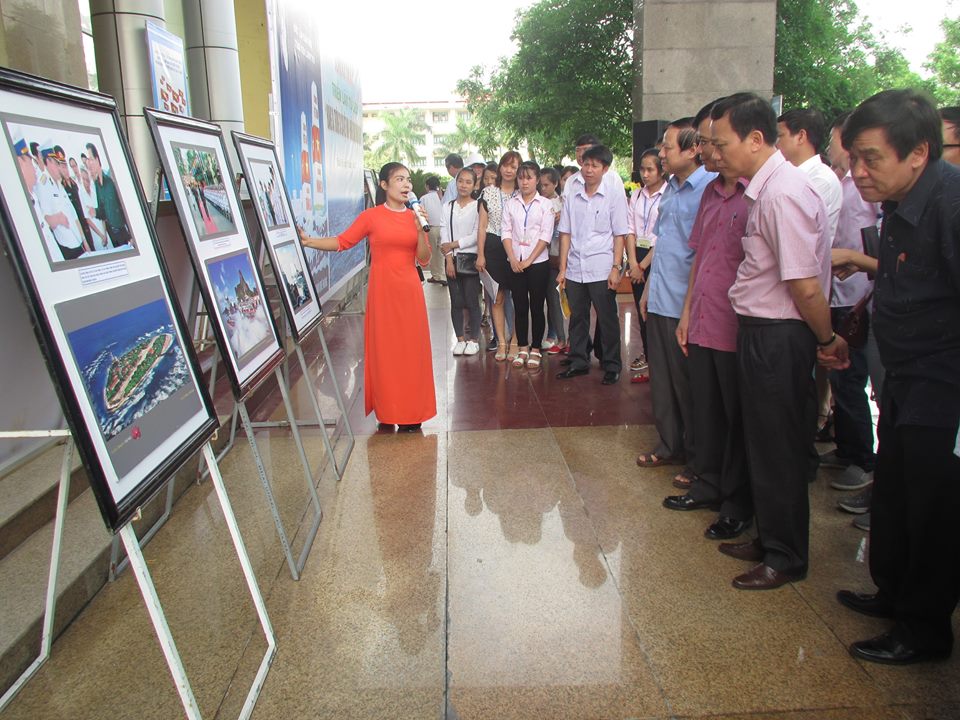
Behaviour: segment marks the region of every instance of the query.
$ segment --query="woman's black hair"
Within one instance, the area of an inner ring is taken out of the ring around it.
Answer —
[[[518,165],[523,162],[522,157],[516,150],[510,150],[503,154],[497,166],[497,178],[495,184],[499,188],[501,185],[502,179],[500,169],[502,166],[515,160],[517,161]]]
[[[389,182],[390,177],[398,170],[401,169],[407,170],[406,166],[401,163],[395,162],[391,162],[384,165],[379,171],[378,178],[380,182]],[[386,192],[378,182],[375,200],[375,205],[380,205],[386,203]]]
[[[648,148],[641,153],[640,162],[642,164],[643,159],[647,157],[653,157],[658,171],[662,178],[666,179],[666,175],[664,172],[659,154],[659,150],[656,148]]]
[[[521,163],[518,168],[517,177],[519,178],[521,174],[525,174],[527,172],[531,173],[539,180],[541,174],[541,170],[539,164],[532,160],[528,160]]]
[[[549,166],[542,169],[540,173],[541,183],[544,178],[549,178],[552,183],[559,188],[560,178],[560,174],[556,168],[551,166]]]

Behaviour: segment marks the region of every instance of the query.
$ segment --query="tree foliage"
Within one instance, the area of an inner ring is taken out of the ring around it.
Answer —
[[[525,11],[519,12],[512,37],[519,47],[514,57],[504,60],[487,76],[483,68],[475,66],[469,77],[458,83],[458,92],[465,97],[478,125],[489,138],[478,137],[473,143],[517,147],[525,141],[533,157],[553,162],[570,153],[576,136],[586,132],[595,133],[618,153],[629,153],[631,142],[631,120],[633,0],[541,0]]]
[[[943,105],[955,106],[960,105],[960,16],[954,19],[944,18],[940,24],[945,36],[944,40],[938,43],[928,57],[924,67],[933,74],[934,86],[930,89],[939,102]]]
[[[384,158],[392,160],[400,159],[415,165],[419,156],[417,145],[422,145],[428,128],[420,112],[410,108],[400,110],[383,113],[381,117],[384,123],[384,129],[371,138],[365,149],[367,151],[365,159],[368,167],[378,167],[386,162]]]

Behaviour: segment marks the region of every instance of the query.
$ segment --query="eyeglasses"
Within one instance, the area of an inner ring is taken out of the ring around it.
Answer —
[[[955,144],[943,144],[942,146],[944,149],[949,148],[960,148],[960,144],[959,144],[953,143]]]

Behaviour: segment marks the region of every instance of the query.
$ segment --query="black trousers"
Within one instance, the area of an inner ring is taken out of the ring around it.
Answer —
[[[798,320],[775,321],[740,316],[737,352],[739,379],[747,454],[756,522],[766,565],[781,572],[805,573],[808,567],[809,525],[808,471],[809,454],[816,428],[816,392],[813,372],[816,356],[816,338],[806,324]]]
[[[549,279],[549,262],[540,262],[529,266],[521,273],[510,272],[507,283],[512,293],[514,305],[515,328],[518,346],[523,347],[528,346],[528,335],[532,325],[532,347],[539,349],[542,343],[546,323],[544,310]]]
[[[850,347],[850,366],[843,370],[829,371],[829,380],[834,399],[834,417],[837,454],[867,471],[873,470],[875,462],[872,416],[866,391],[868,372],[866,349]],[[832,308],[833,328],[837,329],[852,309],[851,307]],[[864,314],[863,322],[869,322],[868,315]]]
[[[640,312],[640,302],[645,284],[632,284],[632,291],[634,299],[637,319],[642,343],[644,356],[648,353],[647,330],[647,325]],[[638,262],[642,261],[651,250],[648,248],[636,248],[636,257]],[[649,267],[644,273],[645,282],[649,277]]]
[[[957,511],[960,506],[960,458],[953,454],[957,433],[956,428],[927,427],[897,424],[899,408],[894,400],[891,385],[899,381],[888,375],[883,392],[878,430],[879,442],[871,506],[870,571],[879,593],[893,603],[896,613],[894,634],[913,647],[924,650],[949,652],[953,645],[951,616],[960,598],[960,536],[956,531]]]
[[[609,289],[606,280],[586,283],[578,283],[567,279],[566,284],[566,291],[571,313],[569,327],[569,333],[571,369],[581,369],[589,366],[588,350],[590,323],[590,309],[592,304],[597,316],[597,325],[600,330],[601,356],[601,366],[604,371],[620,372],[622,368],[621,355],[619,314],[616,299],[616,292]]]
[[[647,323],[650,343],[645,349],[649,367],[651,395],[655,424],[661,441],[653,451],[659,458],[684,458],[690,470],[695,470],[696,445],[688,359],[677,344],[676,333],[679,319],[648,313]]]
[[[746,521],[754,516],[746,453],[738,378],[737,357],[736,352],[725,352],[688,343],[690,379],[690,386],[693,402],[694,433],[697,441],[696,456],[693,469],[697,476],[688,492],[697,499],[717,501],[721,503],[720,515]]]
[[[480,313],[479,298],[481,283],[479,274],[463,274],[447,279],[447,287],[451,302],[451,318],[456,337],[468,336],[464,329],[464,322],[463,311],[467,308],[469,315],[469,337],[473,339],[479,338],[480,328]]]

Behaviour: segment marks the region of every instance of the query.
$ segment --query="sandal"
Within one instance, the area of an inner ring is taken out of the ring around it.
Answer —
[[[527,365],[528,369],[535,369],[539,368],[541,363],[542,355],[540,351],[532,348]]]
[[[519,350],[513,362],[513,367],[517,368],[521,368],[526,364],[529,353],[525,350]]]
[[[507,358],[507,347],[501,342],[498,346],[494,357],[496,362],[504,362]]]
[[[688,468],[684,468],[680,473],[675,476],[672,482],[673,486],[679,489],[686,490],[690,488],[694,480],[697,479],[697,475]]]
[[[636,464],[641,467],[657,467],[667,465],[682,465],[683,463],[678,458],[662,458],[651,452],[639,454],[636,460]]]

